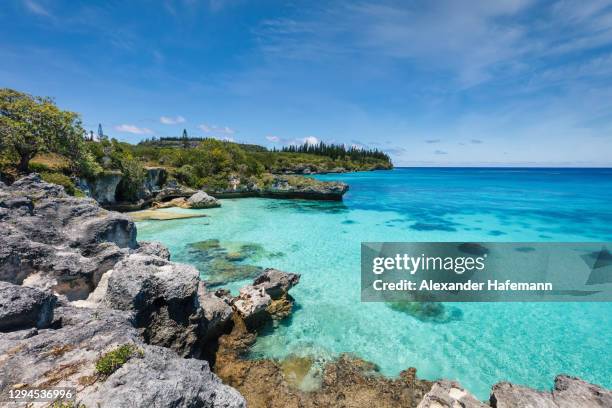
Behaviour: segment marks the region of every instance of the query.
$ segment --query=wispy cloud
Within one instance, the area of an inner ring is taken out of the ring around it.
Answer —
[[[277,136],[269,135],[265,137],[268,141],[276,143],[280,141],[282,139]]]
[[[230,135],[235,134],[235,130],[227,126],[222,126],[203,124],[201,124],[197,127],[205,133],[215,133],[219,134]]]
[[[185,118],[179,115],[179,116],[174,117],[166,116],[161,116],[160,119],[160,123],[167,125],[172,125],[184,123],[186,120]]]
[[[436,150],[435,149],[434,154],[439,155],[444,155],[449,154],[445,151],[441,150]]]
[[[433,144],[440,143],[441,141],[441,139],[429,139],[424,141],[426,142],[424,143]]]
[[[482,140],[478,139],[471,139],[470,143],[471,142],[473,144],[482,144],[483,142]]]
[[[28,10],[32,13],[36,14],[40,16],[50,17],[51,13],[44,7],[40,4],[32,0],[24,0],[23,3],[27,10]]]
[[[153,134],[152,130],[145,128],[138,127],[134,125],[128,124],[122,124],[114,127],[115,130],[119,132],[129,133],[134,134],[140,135]]]
[[[268,141],[273,143],[287,145],[302,145],[304,144],[315,145],[321,142],[321,140],[314,136],[309,136],[302,138],[286,138],[270,135],[265,137]]]

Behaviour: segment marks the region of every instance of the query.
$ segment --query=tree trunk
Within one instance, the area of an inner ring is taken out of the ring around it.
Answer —
[[[28,153],[24,153],[26,154],[21,154],[20,157],[19,163],[17,168],[20,173],[27,173],[29,170],[29,162],[31,159],[31,155]]]

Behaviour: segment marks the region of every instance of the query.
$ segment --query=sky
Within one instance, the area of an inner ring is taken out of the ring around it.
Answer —
[[[612,1],[592,0],[536,1],[532,0],[348,1],[192,0],[128,1],[0,0],[0,85],[37,95],[53,96],[60,107],[81,113],[85,127],[95,131],[101,122],[106,135],[134,143],[144,138],[180,135],[185,128],[191,136],[211,137],[278,147],[286,144],[323,141],[385,150],[397,166],[612,166]]]

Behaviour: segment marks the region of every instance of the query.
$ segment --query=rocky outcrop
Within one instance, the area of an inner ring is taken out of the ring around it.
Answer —
[[[555,378],[555,383],[552,392],[537,391],[526,387],[516,385],[506,382],[499,383],[493,386],[490,402],[492,407],[497,408],[529,407],[542,408],[572,408],[576,407],[587,408],[603,408],[612,406],[612,391],[608,390],[596,385],[588,383],[578,378],[564,375],[560,375]]]
[[[0,390],[4,391],[15,385],[34,387],[77,387],[77,403],[90,407],[195,407],[246,407],[245,401],[237,391],[223,384],[210,370],[206,361],[181,358],[170,350],[144,343],[137,329],[133,327],[129,314],[108,309],[88,309],[64,305],[57,308],[53,329],[34,330],[0,334],[0,362],[3,374],[0,378]],[[110,374],[101,374],[96,368],[96,363],[109,352],[123,345],[131,345],[138,352],[124,364]]]
[[[45,292],[32,288],[15,285],[7,282],[0,281],[0,332],[4,332],[32,328],[45,328],[49,326],[53,317],[53,311],[56,301],[56,297],[49,292]]]
[[[118,171],[106,171],[91,180],[79,180],[78,185],[86,194],[93,198],[99,203],[104,205],[109,204],[114,204],[116,201],[116,194],[117,188],[122,178],[122,173]]]
[[[33,174],[0,189],[0,227],[4,233],[0,235],[0,280],[51,290],[72,299],[84,299],[95,287],[101,275],[108,270],[131,249],[136,248],[136,227],[127,216],[103,210],[94,199],[81,199],[69,196],[64,192],[63,187],[43,182],[38,175]]]
[[[341,201],[344,194],[348,191],[349,187],[346,183],[322,181],[307,177],[287,175],[272,175],[268,174],[259,179],[252,178],[244,180],[234,177],[229,180],[230,187],[225,189],[206,189],[207,192],[218,198],[253,197],[282,198],[293,198],[336,201]]]
[[[188,198],[182,197],[175,198],[168,201],[158,202],[153,203],[152,207],[155,209],[176,207],[188,209],[200,209],[220,207],[221,203],[215,198],[202,191],[198,191]]]

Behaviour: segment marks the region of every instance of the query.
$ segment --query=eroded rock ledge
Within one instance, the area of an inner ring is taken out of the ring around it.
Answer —
[[[508,383],[495,384],[488,404],[479,401],[457,383],[448,381],[433,382],[417,379],[415,369],[406,369],[396,380],[380,376],[375,365],[348,355],[322,365],[308,357],[293,357],[283,361],[248,359],[248,352],[259,330],[290,315],[294,301],[288,291],[299,282],[299,275],[268,268],[234,298],[225,290],[209,291],[192,266],[171,262],[168,250],[159,243],[136,242],[136,230],[132,221],[123,215],[103,210],[94,200],[69,197],[61,187],[43,182],[37,175],[30,175],[8,187],[0,183],[0,321],[0,392],[16,387],[49,386],[72,386],[77,387],[79,402],[89,407],[246,407],[361,407],[497,407],[612,407],[612,392],[569,376],[558,376],[552,392],[541,392]],[[105,358],[123,346],[132,351],[128,359],[110,370],[98,367]],[[208,363],[214,363],[214,374]]]

